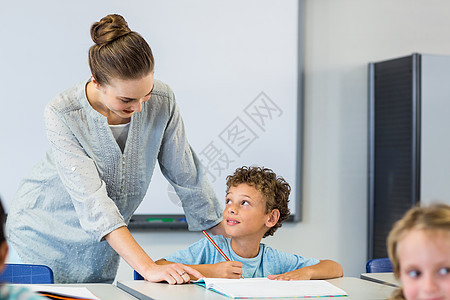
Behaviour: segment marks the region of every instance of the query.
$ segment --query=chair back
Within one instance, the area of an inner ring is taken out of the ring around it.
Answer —
[[[54,282],[53,271],[49,267],[44,265],[26,264],[5,264],[5,268],[2,274],[0,274],[0,282],[14,283],[21,284],[53,284]]]
[[[143,276],[138,273],[139,272],[134,271],[134,280],[144,280]]]
[[[393,268],[391,262],[388,258],[377,258],[369,260],[366,264],[366,272],[369,273],[378,273],[389,272],[393,272]]]

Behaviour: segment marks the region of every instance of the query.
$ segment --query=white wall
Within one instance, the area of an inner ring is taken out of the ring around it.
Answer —
[[[450,124],[450,83],[450,56],[432,55],[422,55],[420,68],[421,76],[421,83],[420,91],[421,95],[420,110],[421,125],[420,132],[420,201],[421,205],[429,205],[436,202],[445,203],[450,205],[450,185],[448,184],[450,180],[450,141],[447,137],[449,132]]]
[[[408,55],[414,52],[450,55],[450,1],[443,0],[306,0],[305,114],[303,223],[295,224],[286,224],[272,237],[264,241],[283,250],[321,258],[335,259],[343,264],[345,276],[357,276],[364,271],[367,247],[367,64],[373,61]],[[135,233],[136,240],[155,258],[188,245],[202,236],[198,233],[163,232],[159,233]],[[132,270],[122,262],[117,279],[131,279]]]

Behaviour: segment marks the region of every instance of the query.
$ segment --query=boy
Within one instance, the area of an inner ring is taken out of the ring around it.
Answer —
[[[270,169],[258,167],[244,167],[237,169],[233,175],[227,177],[227,185],[226,206],[223,213],[223,220],[227,237],[221,236],[212,236],[212,238],[231,261],[226,261],[209,241],[205,238],[193,244],[187,249],[179,251],[156,262],[158,264],[168,264],[176,262],[189,265],[207,277],[240,278],[241,276],[245,278],[266,277],[277,280],[287,280],[322,279],[341,277],[343,274],[341,265],[331,260],[320,261],[314,258],[308,258],[275,250],[261,243],[261,239],[274,233],[289,216],[288,199],[291,189],[289,185],[283,178],[279,177]]]

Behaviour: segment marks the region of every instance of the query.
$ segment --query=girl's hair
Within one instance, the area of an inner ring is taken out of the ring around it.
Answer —
[[[450,233],[450,206],[445,204],[435,204],[425,207],[415,207],[411,209],[398,221],[394,225],[388,236],[387,241],[388,254],[393,266],[393,271],[396,278],[400,278],[400,262],[397,253],[398,244],[412,229],[427,230],[442,230]],[[391,299],[404,299],[403,295],[401,290],[397,290]]]
[[[290,185],[281,177],[279,177],[270,169],[253,166],[249,167],[243,166],[243,167],[236,169],[233,175],[227,176],[227,193],[231,186],[236,186],[243,183],[252,186],[261,193],[266,201],[266,213],[270,212],[274,209],[278,209],[280,212],[280,216],[276,225],[272,227],[262,236],[265,237],[275,234],[274,233],[290,215],[290,211],[288,207],[289,197],[291,189]]]
[[[132,79],[139,79],[147,75],[154,70],[154,59],[151,49],[145,40],[137,33],[130,30],[126,21],[122,16],[115,14],[104,16],[99,22],[93,24],[90,31],[91,37],[95,44],[89,48],[89,64],[93,77],[100,85],[105,84],[110,84],[112,78],[125,80]]]

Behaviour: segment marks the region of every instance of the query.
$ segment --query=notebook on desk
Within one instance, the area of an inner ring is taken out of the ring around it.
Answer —
[[[300,280],[292,281],[270,280],[266,278],[227,279],[219,278],[202,278],[193,283],[199,285],[228,297],[236,299],[261,298],[271,298],[294,297],[299,298],[322,297],[345,297],[349,295],[346,292],[326,281],[322,280]]]
[[[27,285],[27,287],[41,296],[46,297],[50,299],[73,300],[79,299],[82,300],[101,300],[91,292],[85,287],[63,286],[46,285],[42,285],[30,284],[32,285]]]

